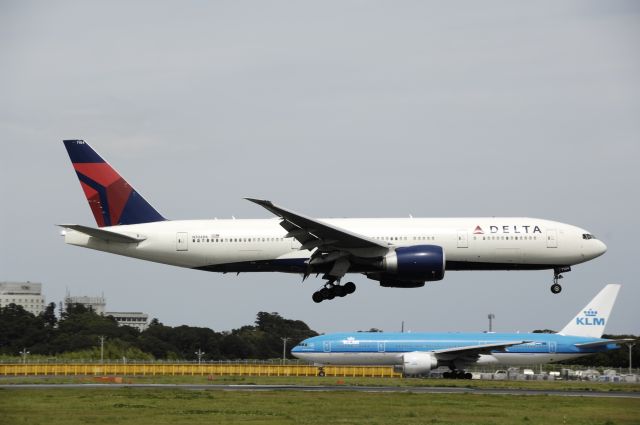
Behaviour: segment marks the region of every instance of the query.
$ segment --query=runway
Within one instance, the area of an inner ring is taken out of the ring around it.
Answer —
[[[320,386],[286,385],[212,385],[174,384],[99,384],[90,383],[86,384],[24,384],[0,385],[0,389],[12,390],[29,389],[112,389],[117,388],[150,389],[206,390],[213,391],[295,391],[324,392],[347,391],[377,393],[405,393],[428,394],[484,394],[489,395],[552,396],[575,397],[612,398],[640,398],[640,392],[608,391],[539,390],[517,389],[465,388],[455,387],[423,387],[419,386],[405,387],[379,386],[358,386],[342,385]]]

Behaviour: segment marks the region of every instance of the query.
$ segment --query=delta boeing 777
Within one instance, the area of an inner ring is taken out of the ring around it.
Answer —
[[[608,284],[557,334],[537,333],[405,333],[361,332],[328,334],[306,339],[290,351],[295,357],[323,365],[394,365],[409,375],[421,375],[441,366],[448,367],[452,370],[445,374],[444,378],[471,378],[470,373],[464,373],[464,369],[472,364],[529,365],[561,361],[620,348],[619,344],[630,340],[613,340],[601,338],[620,287],[616,284]]]
[[[98,228],[75,224],[62,224],[66,243],[125,256],[182,267],[223,273],[260,272],[284,272],[301,274],[305,280],[311,274],[321,274],[326,283],[312,297],[315,302],[344,296],[355,291],[355,283],[340,284],[346,273],[360,273],[386,287],[411,288],[424,286],[425,282],[442,280],[446,270],[554,270],[552,293],[561,292],[558,280],[575,265],[595,258],[606,252],[606,246],[589,232],[578,227],[553,221],[523,217],[457,218],[386,218],[314,219],[276,205],[270,201],[246,198],[276,215],[278,219],[186,220],[168,220],[153,207],[83,140],[64,140],[65,146],[97,224]]]

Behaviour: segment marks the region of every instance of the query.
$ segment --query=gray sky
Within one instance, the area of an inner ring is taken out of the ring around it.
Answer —
[[[0,200],[0,280],[42,281],[47,301],[61,301],[67,288],[73,295],[106,295],[110,311],[144,311],[170,325],[188,324],[224,330],[251,323],[259,310],[303,320],[320,332],[375,328],[398,330],[402,321],[413,331],[485,331],[488,312],[495,313],[495,331],[527,331],[537,328],[560,329],[606,282],[624,285],[606,331],[639,334],[638,229],[638,160],[640,152],[640,5],[633,1],[463,2],[330,2],[64,2],[3,1],[0,5]],[[64,245],[55,223],[95,224],[61,142],[64,137],[86,139],[167,218],[267,218],[270,214],[241,197],[262,197],[315,217],[454,216],[528,216],[558,220],[587,228],[609,245],[608,253],[567,273],[560,296],[549,292],[553,272],[448,272],[443,280],[418,289],[380,288],[377,283],[355,275],[356,294],[316,306],[310,298],[322,281],[281,274],[220,275],[160,265]]]

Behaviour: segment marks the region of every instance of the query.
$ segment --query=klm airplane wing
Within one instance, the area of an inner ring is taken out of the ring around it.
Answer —
[[[505,341],[498,343],[475,345],[451,348],[433,351],[437,358],[444,360],[451,360],[462,357],[476,357],[482,354],[489,354],[493,351],[497,350],[501,350],[511,346],[527,343],[531,341],[523,340],[518,340],[514,341]]]
[[[348,270],[350,266],[349,257],[373,258],[383,256],[388,253],[389,247],[375,239],[346,230],[341,228],[297,213],[274,204],[270,201],[250,198],[244,198],[259,205],[281,218],[281,226],[288,232],[286,237],[293,237],[301,243],[300,250],[312,250],[317,248],[310,260],[310,264],[322,263],[334,263],[334,267],[329,274],[337,278],[342,277]]]
[[[146,237],[140,235],[132,236],[101,229],[99,229],[81,225],[69,224],[61,224],[60,227],[67,229],[74,230],[95,238],[110,242],[127,243],[137,243],[146,239]]]

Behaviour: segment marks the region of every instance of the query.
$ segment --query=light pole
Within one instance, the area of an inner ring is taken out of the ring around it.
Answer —
[[[197,355],[198,359],[198,363],[200,366],[201,362],[202,356],[206,353],[204,352],[199,348],[195,353]]]
[[[489,331],[491,334],[492,330],[492,321],[495,317],[495,315],[493,313],[489,313],[487,317],[488,317],[489,321]]]
[[[636,342],[632,342],[634,343],[627,343],[626,345],[628,346],[629,352],[629,373],[631,376],[632,372],[632,349],[636,344]]]
[[[101,344],[100,349],[101,356],[100,360],[101,364],[104,363],[104,343],[105,337],[103,336],[99,336]]]
[[[283,337],[281,338],[283,341],[283,366],[286,362],[286,349],[287,341],[291,338],[287,337]]]
[[[29,353],[30,355],[30,352],[25,349],[27,348],[23,348],[23,350],[18,353],[21,354],[23,358],[23,364],[27,363],[26,362],[26,358]]]

